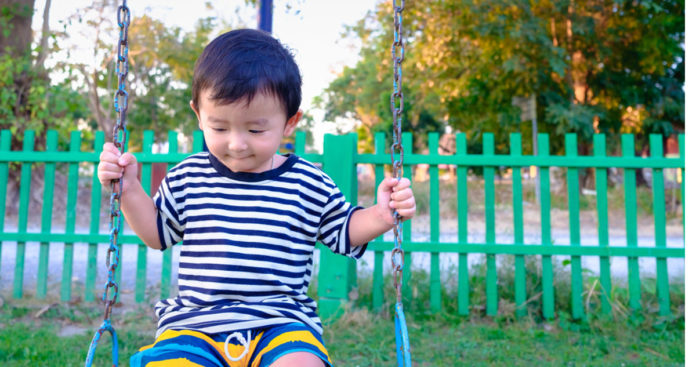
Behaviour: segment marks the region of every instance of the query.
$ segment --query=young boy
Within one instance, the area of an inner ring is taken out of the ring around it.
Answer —
[[[133,154],[120,155],[112,143],[106,143],[100,158],[98,176],[103,186],[120,177],[123,181],[122,210],[129,225],[149,247],[164,250],[182,241],[179,265],[178,296],[157,302],[154,309],[159,318],[155,344],[144,347],[131,358],[131,366],[332,366],[321,337],[322,329],[315,302],[306,295],[312,272],[314,245],[318,240],[337,253],[355,258],[362,257],[368,242],[392,228],[392,208],[406,220],[415,215],[415,202],[409,180],[386,179],[379,186],[376,206],[364,209],[350,205],[330,178],[311,163],[293,154],[276,155],[282,139],[291,136],[300,119],[301,81],[299,70],[289,51],[275,39],[260,31],[244,29],[228,32],[215,39],[204,49],[195,66],[191,106],[197,117],[210,151],[192,155],[169,171],[153,199],[144,193],[137,179],[137,164]]]

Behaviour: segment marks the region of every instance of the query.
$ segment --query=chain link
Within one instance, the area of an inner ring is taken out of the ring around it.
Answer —
[[[118,348],[116,332],[112,325],[110,320],[112,308],[118,297],[118,285],[116,281],[116,272],[120,259],[118,244],[118,238],[121,228],[121,198],[123,190],[123,183],[121,179],[116,179],[111,182],[110,208],[109,212],[110,220],[110,242],[106,257],[107,277],[102,298],[105,303],[104,320],[91,342],[86,360],[85,366],[91,366],[98,341],[104,332],[109,331],[112,337],[112,352],[113,366],[118,366]],[[117,45],[116,72],[118,79],[118,88],[114,95],[114,107],[117,114],[117,118],[113,128],[113,143],[122,156],[125,150],[126,128],[126,120],[128,105],[128,94],[126,87],[128,72],[128,28],[130,24],[131,16],[125,0],[123,0],[117,11],[117,22],[120,29]]]
[[[393,123],[393,143],[391,147],[391,154],[392,168],[394,177],[400,180],[403,175],[404,148],[402,142],[402,118],[404,110],[404,97],[402,91],[402,63],[405,55],[402,26],[402,14],[404,7],[404,0],[393,0],[394,22],[394,41],[392,45],[392,54],[394,74],[393,91],[391,95],[391,103]],[[411,367],[410,350],[407,328],[403,311],[402,298],[402,277],[405,264],[405,255],[402,248],[403,228],[402,218],[394,208],[392,212],[394,223],[393,227],[394,239],[394,248],[391,254],[394,287],[395,287],[397,300],[395,310],[395,328],[398,366]]]
[[[393,122],[393,143],[391,147],[391,157],[394,178],[402,179],[403,159],[404,155],[401,130],[403,107],[402,78],[402,62],[404,58],[404,50],[402,36],[402,20],[403,0],[398,4],[399,0],[393,0],[394,16],[394,41],[392,45],[392,54],[394,74],[393,92],[391,96],[391,103]],[[392,267],[394,275],[394,282],[397,292],[397,302],[401,303],[401,285],[402,281],[401,276],[403,266],[402,233],[402,219],[395,209],[393,212],[394,224],[393,228],[395,249],[392,252]],[[400,263],[396,262],[395,254],[400,254]]]

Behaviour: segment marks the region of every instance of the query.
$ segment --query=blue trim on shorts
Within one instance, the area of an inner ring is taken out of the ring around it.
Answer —
[[[265,361],[267,356],[272,355],[272,352],[267,354],[263,356],[259,367],[267,367],[274,363],[278,359],[283,356],[290,353],[299,352],[307,352],[312,354],[316,356],[324,362],[325,366],[330,367],[334,367],[328,360],[326,355],[319,351],[314,349],[305,348],[301,348],[296,348],[288,349],[282,351],[276,355],[269,361]]]
[[[137,367],[145,366],[149,363],[163,360],[184,358],[192,362],[205,367],[226,367],[220,363],[217,357],[200,347],[182,344],[171,343],[166,345],[159,345],[134,354],[130,359],[130,367]],[[172,354],[169,358],[164,358],[169,354]]]
[[[152,347],[136,353],[130,358],[130,367],[137,367],[144,366],[151,362],[184,358],[205,367],[227,367],[225,359],[214,346],[196,336],[190,335],[178,335],[178,336],[156,342]],[[309,331],[320,344],[325,347],[321,335],[303,323],[294,323],[274,326],[267,328],[251,329],[251,340],[257,338],[259,334],[263,333],[260,340],[250,352],[249,361],[254,361],[262,350],[266,348],[273,339],[286,333],[297,331]],[[262,355],[259,361],[260,367],[267,367],[284,355],[295,352],[307,352],[316,356],[324,362],[325,366],[332,367],[327,355],[322,352],[317,346],[301,340],[297,340],[284,343]],[[207,335],[215,342],[224,342],[230,333]],[[234,338],[229,344],[240,345]],[[245,337],[248,330],[239,330]]]

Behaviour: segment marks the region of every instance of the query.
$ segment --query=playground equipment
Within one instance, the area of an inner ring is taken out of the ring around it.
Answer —
[[[103,300],[105,304],[104,320],[92,339],[84,365],[91,367],[98,342],[106,330],[112,335],[112,354],[113,366],[118,366],[118,343],[116,331],[113,327],[110,320],[112,308],[118,297],[118,285],[115,279],[115,275],[119,262],[118,236],[120,232],[122,221],[120,210],[120,203],[122,191],[122,181],[120,178],[111,181],[110,218],[110,240],[106,260],[108,278],[104,288]],[[126,86],[128,71],[128,27],[130,23],[130,10],[124,0],[117,10],[117,23],[120,29],[119,39],[117,45],[116,73],[118,78],[118,88],[114,97],[114,105],[118,118],[113,129],[113,143],[122,155],[125,149],[126,129],[126,119],[128,104],[128,94],[126,90]],[[109,289],[112,289],[112,294],[109,298]]]
[[[402,62],[404,58],[404,51],[402,25],[402,14],[404,6],[404,1],[393,0],[394,22],[394,41],[392,45],[392,55],[394,70],[393,92],[391,96],[391,103],[393,127],[393,143],[391,147],[391,156],[394,178],[402,179],[403,169],[404,149],[402,143],[402,117],[404,97],[402,91]],[[394,248],[391,253],[394,284],[396,289],[395,320],[396,350],[398,365],[411,367],[410,348],[406,323],[403,311],[401,286],[402,288],[402,274],[405,261],[404,252],[401,245],[403,236],[403,223],[395,208],[393,212],[394,222]]]

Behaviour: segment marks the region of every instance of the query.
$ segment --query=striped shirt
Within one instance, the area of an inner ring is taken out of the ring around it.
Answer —
[[[169,171],[154,198],[158,213],[158,231],[163,250],[181,242],[178,278],[178,296],[157,302],[155,311],[159,318],[157,337],[168,329],[186,329],[211,334],[300,322],[322,334],[322,328],[315,301],[306,295],[313,269],[313,252],[317,241],[327,245],[333,252],[358,259],[365,253],[366,245],[350,247],[348,224],[355,207],[348,203],[333,181],[310,162],[291,154],[280,167],[261,173],[233,172],[207,151],[189,157]]]

